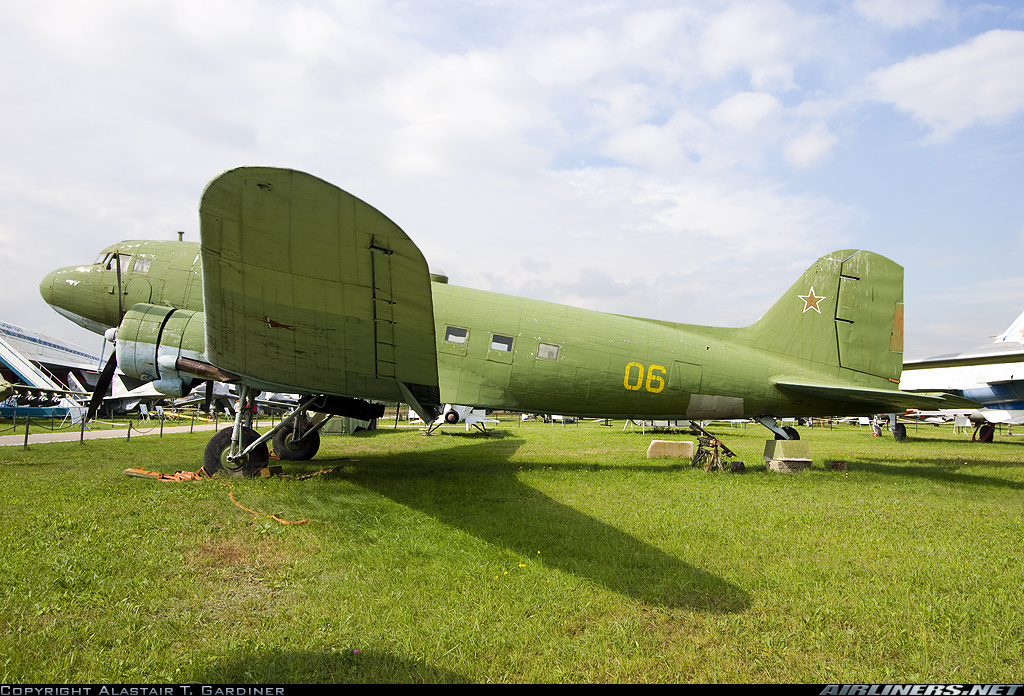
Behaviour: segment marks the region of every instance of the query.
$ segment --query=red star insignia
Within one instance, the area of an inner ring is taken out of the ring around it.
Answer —
[[[828,298],[822,296],[816,296],[812,286],[808,294],[803,296],[797,296],[804,301],[805,305],[802,311],[804,313],[812,309],[821,315],[821,311],[818,304],[823,300]]]

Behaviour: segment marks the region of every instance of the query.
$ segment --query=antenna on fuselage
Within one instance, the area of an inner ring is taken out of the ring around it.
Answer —
[[[178,238],[179,242],[183,241],[183,237],[184,233],[183,231],[177,231]]]

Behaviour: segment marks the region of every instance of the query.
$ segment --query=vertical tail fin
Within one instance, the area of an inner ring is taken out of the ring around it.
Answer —
[[[1024,344],[1024,312],[1002,333],[994,339],[994,343],[1011,342]]]
[[[786,293],[752,327],[754,346],[800,363],[809,369],[842,368],[893,381],[898,380],[902,369],[903,351],[903,268],[890,260],[872,252],[860,250],[845,250],[831,253],[817,260]]]

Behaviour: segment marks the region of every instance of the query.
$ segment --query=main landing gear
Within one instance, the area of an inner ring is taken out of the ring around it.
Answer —
[[[990,443],[994,441],[995,426],[988,422],[980,424],[976,427],[972,436],[972,441],[975,441],[985,443]]]
[[[266,442],[272,441],[275,452],[281,460],[297,461],[310,460],[320,447],[320,430],[329,418],[325,418],[313,426],[306,416],[307,410],[322,397],[314,396],[306,397],[274,427],[261,436],[252,427],[259,391],[241,383],[239,387],[239,402],[233,426],[220,431],[211,438],[205,449],[203,469],[210,475],[221,472],[229,476],[240,476],[249,477],[257,475],[269,462],[269,452]]]
[[[211,438],[205,449],[203,469],[209,476],[219,472],[236,477],[240,476],[249,477],[255,476],[269,463],[269,452],[265,442],[253,446],[261,436],[249,427],[242,427],[240,442],[236,444],[232,439],[235,427],[221,429]],[[232,457],[233,447],[235,452],[243,452]]]

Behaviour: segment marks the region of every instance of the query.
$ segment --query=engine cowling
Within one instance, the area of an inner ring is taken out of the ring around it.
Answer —
[[[125,315],[116,332],[116,349],[118,366],[125,375],[153,383],[154,388],[169,396],[182,396],[190,391],[197,377],[196,370],[185,371],[181,369],[182,362],[204,365],[204,314],[200,312],[140,303],[132,307]]]

